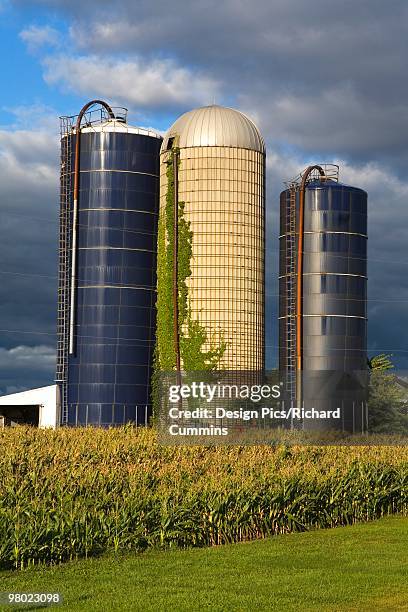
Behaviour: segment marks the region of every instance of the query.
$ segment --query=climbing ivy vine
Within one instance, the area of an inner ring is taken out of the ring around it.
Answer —
[[[167,189],[164,208],[161,212],[159,220],[158,234],[157,281],[157,317],[156,340],[154,363],[154,382],[160,372],[176,370],[176,356],[173,332],[174,320],[173,297],[174,227],[174,173],[173,156],[179,152],[174,147],[167,163]],[[191,275],[191,267],[193,232],[191,231],[190,222],[185,219],[185,202],[178,202],[178,307],[179,315],[178,320],[182,369],[186,371],[210,371],[216,368],[226,349],[226,344],[222,339],[218,346],[215,339],[208,339],[207,331],[198,321],[193,318],[189,301],[187,280]],[[209,343],[211,347],[207,351],[202,347]]]

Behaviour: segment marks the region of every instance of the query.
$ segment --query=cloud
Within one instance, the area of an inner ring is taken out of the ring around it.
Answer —
[[[408,11],[405,0],[395,0],[392,12],[379,0],[363,0],[358,3],[348,0],[329,8],[324,0],[305,3],[300,0],[257,0],[254,6],[239,0],[227,0],[222,3],[210,0],[205,3],[186,3],[182,0],[174,0],[171,12],[165,0],[141,0],[136,4],[130,0],[122,1],[113,15],[109,7],[91,0],[78,13],[74,2],[60,2],[59,6],[72,11],[74,18],[71,30],[76,43],[88,51],[108,52],[155,52],[172,53],[185,62],[208,66],[225,71],[226,64],[248,74],[248,66],[276,76],[285,87],[300,80],[301,86],[306,89],[310,81],[310,91],[319,80],[324,85],[357,79],[364,84],[385,71],[392,74],[404,69],[406,44],[406,19]]]
[[[259,124],[272,142],[285,143],[308,155],[312,152],[333,156],[340,155],[361,160],[368,155],[372,159],[382,159],[386,150],[395,155],[398,151],[405,153],[405,138],[400,126],[408,122],[408,106],[401,100],[393,106],[392,113],[386,105],[373,101],[369,104],[350,84],[344,84],[322,91],[318,91],[300,96],[291,93],[273,96],[268,105],[260,104],[260,96],[253,93],[239,97],[239,104],[244,109],[254,110],[258,117]]]
[[[54,135],[44,131],[19,130],[15,131],[0,130],[0,162],[1,170],[7,177],[7,190],[13,189],[17,186],[22,187],[21,182],[24,176],[23,185],[30,185],[30,191],[44,190],[49,192],[50,186],[55,187],[56,171],[58,164],[58,150],[57,139]]]
[[[259,0],[253,5],[237,0],[195,2],[173,1],[171,8],[162,0],[120,1],[113,14],[109,3],[90,0],[85,4],[72,0],[18,0],[19,5],[47,6],[70,20],[68,51],[62,56],[51,55],[45,61],[45,77],[48,83],[60,86],[62,90],[88,96],[99,95],[114,99],[120,104],[169,113],[214,101],[238,107],[257,117],[264,135],[272,144],[285,143],[298,150],[339,155],[362,162],[368,159],[382,160],[391,158],[400,172],[407,165],[408,155],[401,125],[408,121],[408,84],[405,65],[408,52],[408,4],[403,0],[395,0],[392,11],[380,0],[344,1],[328,8],[325,0],[316,0],[306,3],[301,0]]]
[[[61,40],[61,34],[53,28],[49,26],[41,26],[31,25],[26,29],[21,31],[19,35],[28,48],[31,53],[34,53],[44,46],[51,47],[59,47]]]
[[[101,96],[122,103],[151,108],[173,108],[188,105],[193,105],[210,103],[219,90],[218,82],[207,75],[181,67],[171,59],[159,59],[148,61],[137,58],[126,60],[106,59],[94,55],[78,57],[63,55],[49,57],[44,60],[45,71],[44,78],[49,85],[59,85],[64,89],[92,97]]]
[[[92,90],[113,97],[117,88],[123,103],[131,102],[156,108],[183,107],[211,102],[215,94],[217,101],[239,106],[259,116],[264,135],[273,142],[285,142],[295,148],[346,156],[362,161],[366,158],[383,159],[390,155],[401,169],[406,162],[406,149],[401,126],[407,119],[408,84],[405,67],[408,50],[408,6],[404,0],[395,0],[392,11],[380,0],[345,1],[329,7],[324,0],[306,3],[300,0],[259,0],[253,5],[237,0],[186,3],[182,0],[174,0],[171,8],[162,0],[121,1],[113,15],[109,5],[91,0],[83,6],[74,0],[47,3],[71,16],[70,38],[73,49],[83,55],[68,64],[73,70],[73,79],[57,59],[50,66],[50,82],[65,83],[72,91],[87,93]]]
[[[56,318],[58,211],[59,206],[58,167],[59,157],[57,132],[44,129],[38,130],[19,129],[11,130],[0,130],[0,318],[0,346],[9,349],[17,345],[35,346],[43,343],[51,345],[55,343]],[[18,379],[11,384],[20,384]]]
[[[49,346],[43,345],[32,347],[21,345],[23,346],[17,346],[7,350],[0,346],[0,368],[6,368],[15,366],[24,365],[25,369],[39,370],[43,369],[49,371],[50,367],[54,367],[55,363],[55,349]]]
[[[55,370],[55,350],[52,346],[40,345],[32,347],[21,345],[8,349],[0,347],[0,395],[22,391],[29,388],[33,388],[48,384],[52,384],[53,375]]]
[[[30,132],[34,131],[38,134],[39,132],[51,134],[55,143],[57,134],[57,123],[56,121],[57,111],[53,108],[47,105],[38,103],[33,103],[29,105],[2,106],[3,110],[14,117],[14,120],[6,125],[0,126],[0,130],[3,130],[9,133],[12,132],[25,130]]]

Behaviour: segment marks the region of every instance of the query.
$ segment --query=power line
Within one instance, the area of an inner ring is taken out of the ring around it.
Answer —
[[[24,330],[0,329],[0,332],[9,333],[33,334],[44,335],[56,336],[58,334],[55,332],[35,331],[29,330]]]
[[[19,213],[14,211],[10,211],[5,210],[1,211],[0,210],[0,215],[7,216],[7,217],[11,216],[22,217],[28,219],[37,221],[55,224],[57,228],[58,226],[58,218],[57,216],[55,220],[48,218],[38,217],[30,215],[27,215],[23,213]]]
[[[408,265],[408,261],[400,260],[387,260],[368,257],[357,257],[335,254],[337,252],[321,251],[320,254],[329,255],[336,258],[356,260],[371,262],[384,263],[392,265],[397,265],[401,264]],[[58,219],[55,220],[27,215],[21,213],[17,213],[13,211],[0,211],[0,214],[23,217],[32,220],[37,220],[41,222],[46,222],[55,224],[58,228]],[[115,228],[102,226],[98,227],[98,226],[91,229],[110,229],[108,230],[116,229],[121,232],[146,235],[146,231],[120,228]],[[279,254],[280,250],[279,248],[274,248],[268,247],[267,250],[272,251]],[[318,253],[314,251],[302,251],[306,254],[316,255]],[[80,228],[89,229],[89,225],[79,224]],[[130,210],[129,212],[149,212],[147,211],[134,211]],[[91,209],[97,211],[102,209],[95,208],[96,209]],[[114,212],[113,208],[112,212]]]
[[[119,344],[125,346],[137,346],[150,345],[155,342],[152,340],[146,340],[135,338],[122,338],[105,336],[91,335],[76,334],[76,338],[88,338],[94,341],[99,340],[110,340],[115,341],[114,345]],[[20,330],[0,329],[0,332],[9,333],[43,335],[53,336],[54,338],[59,334],[56,332],[51,332],[28,330]],[[128,344],[128,342],[138,343],[136,344]]]
[[[335,351],[341,351],[348,352],[346,351],[357,352],[364,352],[364,353],[373,351],[388,352],[394,353],[395,352],[404,352],[408,353],[408,349],[392,348],[374,348],[360,349],[352,348],[354,349],[340,348],[330,348],[324,350]],[[285,350],[286,346],[274,345],[266,344],[264,348],[276,348],[280,349],[281,348]]]
[[[373,302],[397,303],[402,302],[408,302],[408,297],[406,298],[387,299],[368,296],[367,298],[355,298],[347,297],[341,298],[335,297],[329,293],[323,294],[318,293],[310,295],[325,295],[330,296],[330,299],[334,300],[345,301],[343,300],[352,301],[363,302],[367,301],[368,303]],[[33,273],[23,272],[17,272],[2,270],[0,270],[0,274],[20,276],[47,278],[55,280],[58,280],[58,275],[50,275]],[[117,287],[122,287],[124,283],[109,282],[109,286]],[[85,279],[79,278],[78,281],[84,283],[96,282],[91,279]],[[265,297],[280,297],[280,294],[265,293]],[[136,285],[135,288],[139,288]],[[150,289],[154,290],[156,289],[152,288]]]
[[[14,272],[10,271],[0,270],[0,274],[11,275],[20,276],[37,277],[55,279],[53,280],[58,279],[58,275],[51,275],[35,273]]]
[[[118,345],[133,347],[138,346],[142,346],[145,344],[151,344],[155,341],[144,340],[133,338],[127,340],[124,338],[117,338],[113,337],[84,335],[78,334],[76,338],[89,338],[95,340],[112,340],[116,341],[111,345]],[[54,332],[47,332],[23,330],[18,330],[0,329],[0,332],[28,334],[45,335],[56,337],[58,333]],[[408,353],[408,349],[394,348],[382,348],[377,347],[373,348],[368,348],[367,351],[395,352]],[[332,351],[339,351],[366,352],[366,349],[331,348]],[[277,345],[265,344],[265,348],[285,348],[285,346]],[[137,342],[137,344],[128,344],[128,342]]]
[[[365,302],[369,303],[374,301],[377,302],[385,302],[389,303],[396,302],[408,302],[408,298],[387,299],[381,298],[377,298],[369,296],[366,298],[360,298],[362,299],[357,298],[345,297],[343,298],[339,297],[335,297],[329,293],[315,293],[307,295],[310,297],[317,296],[321,296],[321,295],[329,297],[331,300],[346,301],[350,301]],[[270,297],[285,297],[285,293],[280,296],[280,294],[272,294],[266,293],[265,296]]]

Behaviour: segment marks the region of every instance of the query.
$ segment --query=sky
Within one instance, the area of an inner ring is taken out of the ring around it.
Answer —
[[[267,253],[266,257],[267,329],[267,367],[277,366],[278,197],[284,181],[298,174],[308,163],[339,163],[341,181],[367,190],[369,201],[368,280],[369,354],[392,353],[396,367],[408,369],[408,144],[408,81],[406,74],[408,38],[408,5],[405,0],[340,0],[335,3],[324,0],[233,0],[192,2],[155,0],[99,1],[57,0],[0,0],[0,72],[1,76],[0,159],[0,394],[53,383],[55,365],[58,216],[59,115],[75,115],[88,100],[98,98],[129,109],[130,123],[165,131],[180,114],[198,106],[215,103],[233,107],[247,113],[258,125],[267,143]]]

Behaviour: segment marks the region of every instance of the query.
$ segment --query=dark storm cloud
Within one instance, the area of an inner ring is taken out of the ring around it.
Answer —
[[[38,386],[51,383],[54,377],[57,273],[58,163],[58,147],[55,134],[48,131],[17,130],[13,131],[0,131],[0,138],[0,391],[5,392],[11,388]]]
[[[17,392],[30,388],[35,388],[52,383],[49,372],[53,372],[55,368],[55,353],[53,348],[45,345],[40,345],[34,347],[22,346],[18,346],[8,350],[0,347],[0,370],[1,374],[0,383],[0,395]]]
[[[102,57],[133,58],[142,63],[172,57],[182,68],[200,72],[203,79],[222,83],[218,101],[239,105],[257,117],[267,138],[289,144],[307,152],[316,151],[333,155],[352,155],[361,160],[368,156],[380,159],[392,154],[395,164],[405,151],[405,139],[401,125],[407,121],[408,82],[405,76],[408,45],[408,6],[404,0],[393,1],[391,5],[379,0],[344,1],[332,4],[322,0],[307,2],[300,0],[259,0],[251,4],[242,0],[191,2],[176,0],[170,4],[161,0],[124,1],[114,5],[92,1],[84,3],[51,1],[41,3],[72,16],[71,41],[73,48],[95,57],[95,69],[104,62]],[[187,110],[189,95],[196,85],[192,81],[190,91],[185,88],[186,108],[179,102],[180,110]],[[207,103],[206,88],[202,88],[196,97]],[[143,90],[143,73],[133,86]],[[59,67],[54,61],[53,69],[58,75]]]

